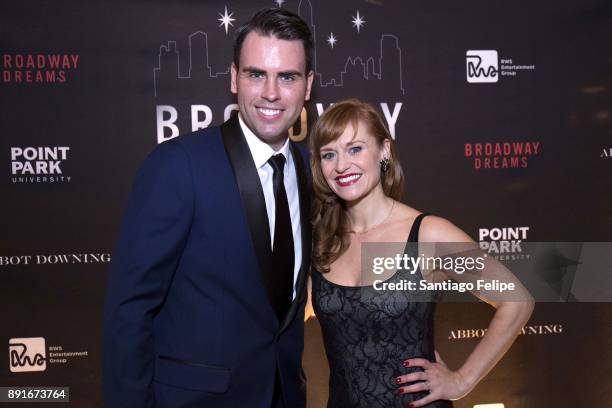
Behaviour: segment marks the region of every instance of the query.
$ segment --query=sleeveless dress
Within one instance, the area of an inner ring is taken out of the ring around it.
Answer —
[[[370,408],[407,407],[410,402],[428,396],[428,391],[404,394],[398,394],[399,385],[395,383],[396,376],[423,370],[419,367],[406,368],[401,364],[405,359],[421,357],[435,362],[433,338],[433,318],[435,306],[434,302],[414,301],[417,294],[410,291],[376,291],[371,286],[355,287],[338,285],[329,281],[315,269],[312,274],[312,296],[313,306],[322,330],[324,343],[330,369],[328,408]],[[410,256],[416,256],[419,229],[422,220],[426,214],[420,214],[415,220],[410,231],[406,251]],[[422,279],[420,269],[413,274],[400,268],[387,282]],[[440,408],[453,407],[450,401],[439,400],[425,406]]]

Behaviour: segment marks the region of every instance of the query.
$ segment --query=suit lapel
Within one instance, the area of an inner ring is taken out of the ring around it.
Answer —
[[[296,282],[296,296],[291,305],[279,329],[279,333],[285,330],[290,323],[294,318],[297,311],[306,294],[305,289],[310,265],[311,247],[312,241],[311,236],[310,207],[310,193],[308,173],[302,155],[293,142],[289,142],[295,166],[297,178],[300,209],[300,217],[302,248],[302,262]]]
[[[270,295],[266,289],[270,287],[268,283],[272,273],[270,238],[269,223],[265,203],[264,195],[259,176],[247,143],[242,133],[237,114],[221,125],[221,130],[224,146],[235,176],[246,218],[249,228],[254,249],[267,295],[270,315],[275,316],[270,300]],[[278,322],[274,316],[274,322]]]
[[[250,232],[265,288],[271,287],[267,283],[274,271],[272,271],[269,223],[262,186],[250,150],[241,130],[237,115],[234,115],[220,127],[226,152],[233,169]],[[310,263],[311,248],[310,197],[309,181],[306,165],[300,152],[291,141],[290,146],[295,165],[298,185],[302,247],[302,262],[296,282],[296,296],[279,327],[278,333],[284,331],[296,315],[298,309],[306,294],[305,290]],[[269,311],[271,316],[277,321],[270,301],[271,297],[267,292]]]

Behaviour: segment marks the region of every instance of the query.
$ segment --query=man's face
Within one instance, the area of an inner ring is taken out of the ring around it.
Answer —
[[[262,36],[255,32],[250,32],[245,39],[240,53],[239,69],[232,63],[231,70],[231,91],[236,94],[241,117],[254,134],[277,151],[284,144],[288,129],[294,124],[302,109],[304,101],[309,100],[313,76],[313,72],[305,73],[305,54],[302,42],[298,40],[283,40],[270,36]]]

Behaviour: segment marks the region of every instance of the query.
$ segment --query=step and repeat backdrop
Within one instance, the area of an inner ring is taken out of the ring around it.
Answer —
[[[101,310],[114,241],[135,172],[145,157],[157,144],[192,130],[222,123],[237,107],[229,89],[229,67],[232,57],[232,31],[262,7],[285,7],[299,14],[311,27],[315,40],[313,96],[290,134],[295,141],[305,141],[313,122],[331,103],[351,96],[367,100],[380,109],[397,143],[406,175],[406,204],[450,219],[477,240],[493,241],[491,252],[520,260],[522,241],[611,241],[612,221],[612,5],[606,0],[425,2],[390,0],[350,1],[289,0],[283,1],[74,1],[11,1],[0,6],[0,101],[0,350],[0,386],[70,386],[71,407],[100,407],[104,403],[101,388]],[[601,406],[612,398],[612,306],[606,303],[540,302],[512,349],[474,391],[455,405],[463,408],[489,403],[491,407],[542,407]],[[484,333],[494,309],[483,303],[442,304],[438,307],[436,319],[436,348],[451,367],[459,366]],[[310,407],[326,405],[328,370],[316,318],[306,323],[305,365]]]

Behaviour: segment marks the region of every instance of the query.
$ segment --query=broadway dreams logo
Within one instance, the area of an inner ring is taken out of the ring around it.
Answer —
[[[498,82],[500,76],[511,77],[516,77],[520,71],[531,71],[536,69],[534,64],[529,65],[515,64],[513,58],[504,57],[500,61],[497,50],[468,50],[466,53],[466,78],[468,83],[494,83]]]
[[[45,339],[42,337],[37,337],[33,338],[13,338],[9,340],[9,367],[11,372],[22,372],[45,371],[47,366],[46,361],[46,352]]]
[[[495,170],[513,168],[527,168],[532,157],[540,154],[541,145],[539,141],[521,141],[517,142],[470,143],[464,144],[464,156],[473,161],[473,166],[475,170]]]
[[[79,66],[79,54],[40,54],[3,54],[2,58],[3,64],[2,78],[4,83],[64,83],[68,81],[71,72],[76,71]]]
[[[65,146],[59,147],[11,147],[10,152],[11,161],[12,183],[66,183],[71,181],[71,176],[65,175],[62,167],[67,160],[70,147]]]

